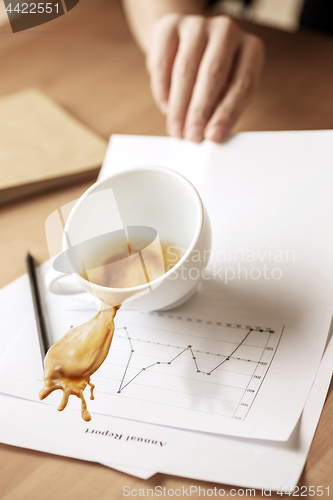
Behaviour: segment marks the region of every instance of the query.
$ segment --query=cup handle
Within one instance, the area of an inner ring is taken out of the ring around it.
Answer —
[[[59,295],[69,295],[81,293],[87,291],[72,277],[71,281],[67,280],[61,283],[61,279],[65,277],[72,276],[68,273],[63,273],[56,271],[52,266],[47,272],[45,276],[45,283],[48,290],[52,293]]]

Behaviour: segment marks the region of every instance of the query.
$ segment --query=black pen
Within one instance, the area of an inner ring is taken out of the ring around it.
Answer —
[[[33,302],[36,321],[39,342],[42,359],[42,362],[50,346],[41,305],[40,297],[34,262],[34,260],[28,251],[26,261],[30,284]]]

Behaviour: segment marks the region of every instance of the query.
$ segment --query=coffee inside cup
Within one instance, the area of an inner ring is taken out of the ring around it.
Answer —
[[[164,241],[160,242],[158,241],[146,247],[141,242],[135,241],[131,243],[127,240],[127,250],[124,257],[124,249],[116,246],[108,259],[105,260],[102,265],[81,273],[81,277],[92,283],[102,286],[112,288],[129,288],[144,285],[158,279],[175,266],[180,261],[183,251],[180,247]],[[135,249],[144,247],[138,251]]]

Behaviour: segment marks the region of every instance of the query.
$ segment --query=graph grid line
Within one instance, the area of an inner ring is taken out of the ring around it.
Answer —
[[[158,404],[216,414],[238,420],[244,420],[250,411],[270,367],[284,329],[278,331],[270,327],[253,326],[245,324],[216,322],[163,313],[167,321],[159,322],[162,313],[153,313],[157,320],[152,321],[137,321],[119,325],[115,332],[117,343],[113,349],[114,363],[111,358],[106,363],[114,375],[110,378],[111,372],[105,373],[107,379],[115,381],[110,394],[124,395],[125,399],[135,399]],[[174,328],[170,319],[193,325],[189,328],[184,325]],[[171,365],[176,368],[161,369]]]

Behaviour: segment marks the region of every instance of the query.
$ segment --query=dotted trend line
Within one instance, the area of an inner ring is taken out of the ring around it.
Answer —
[[[129,358],[117,393],[120,393],[143,372],[154,366],[161,365],[171,365],[174,360],[175,360],[187,351],[190,351],[194,363],[197,371],[197,373],[202,373],[208,375],[210,375],[222,365],[227,361],[229,361],[231,358],[236,359],[242,359],[240,358],[233,358],[233,355],[240,347],[245,341],[253,330],[251,327],[243,339],[237,346],[224,360],[211,370],[207,372],[200,370],[195,357],[194,352],[191,345],[184,349],[178,354],[169,361],[158,361],[141,369],[135,376],[124,385],[123,384],[125,378],[127,373],[132,356],[134,352],[133,346],[126,327],[124,327],[128,341],[129,341],[131,350]],[[253,362],[258,363],[257,361],[251,361]],[[250,361],[252,360],[245,360]]]
[[[188,317],[184,316],[176,315],[168,313],[156,312],[149,312],[148,314],[152,316],[158,317],[162,317],[170,319],[201,324],[223,327],[238,329],[243,329],[247,330],[252,328],[252,331],[264,331],[270,333],[274,333],[274,331],[269,327],[254,326],[246,325],[235,323],[230,323],[218,321],[204,320],[204,319]]]

